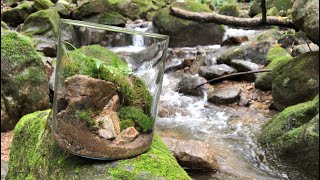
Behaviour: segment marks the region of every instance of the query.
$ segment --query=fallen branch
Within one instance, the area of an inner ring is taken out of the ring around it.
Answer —
[[[263,70],[259,70],[251,71],[243,72],[235,73],[227,75],[222,76],[217,78],[212,79],[204,83],[200,84],[193,89],[196,89],[200,87],[205,84],[214,82],[215,81],[223,79],[230,77],[241,75],[256,73],[270,72],[273,70],[271,69],[265,69]]]
[[[208,13],[202,12],[201,13],[197,12],[192,12],[177,8],[173,7],[170,7],[170,13],[175,16],[181,18],[198,22],[207,23],[212,23],[228,25],[234,26],[249,27],[261,26],[263,21],[261,17],[251,18],[242,18],[223,15],[219,14],[215,12]],[[285,18],[278,17],[272,16],[268,16],[263,24],[264,25],[270,25],[268,26],[274,25],[289,28],[295,29],[297,31],[299,30],[289,19]]]

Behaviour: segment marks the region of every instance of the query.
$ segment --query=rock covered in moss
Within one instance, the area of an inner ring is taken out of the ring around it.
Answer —
[[[274,68],[272,72],[272,91],[273,101],[276,108],[281,110],[286,107],[310,100],[318,93],[319,83],[319,52],[308,52],[297,57],[285,63],[282,63]]]
[[[146,18],[147,13],[151,11],[154,11],[158,9],[158,7],[153,4],[152,0],[122,0],[122,1],[116,4],[117,11],[124,16],[130,18],[131,20],[142,19]]]
[[[7,24],[3,21],[1,21],[1,33],[6,30],[10,30],[10,29]]]
[[[82,3],[73,11],[72,16],[74,19],[81,20],[87,17],[98,14],[104,12],[110,11],[110,8],[111,6],[109,2],[104,0],[93,0],[91,1],[86,1]]]
[[[5,112],[6,116],[3,117],[3,113],[1,112],[1,131],[13,129],[15,125],[23,115],[39,110],[45,109],[49,107],[49,88],[48,78],[45,72],[45,67],[41,59],[41,56],[37,53],[31,40],[28,38],[18,33],[11,31],[6,31],[1,34],[1,102],[5,107],[1,106],[1,110]]]
[[[283,160],[288,162],[298,168],[301,169],[314,178],[320,177],[318,173],[319,161],[319,96],[316,96],[313,100],[303,103],[288,107],[274,117],[263,127],[258,139],[262,146],[267,147],[271,151],[270,154],[274,153]]]
[[[277,30],[276,29],[272,29],[255,35],[250,42],[247,43],[239,46],[235,46],[226,50],[219,54],[217,58],[217,62],[220,64],[225,64],[230,65],[232,59],[239,59],[248,60],[253,62],[257,64],[267,64],[266,59],[266,54],[270,48],[274,45],[275,45],[275,41],[281,37],[281,33]]]
[[[59,22],[60,22],[60,17],[56,9],[52,8],[51,9],[41,10],[29,15],[25,22],[21,28],[21,33],[28,36],[32,37],[34,39],[36,46],[36,50],[41,52],[45,54],[46,56],[55,57],[56,55],[56,43],[57,39]]]
[[[268,52],[266,56],[266,60],[267,60],[269,64],[266,67],[266,69],[274,69],[274,68],[282,63],[286,63],[288,61],[292,59],[291,55],[284,49],[278,46],[273,46]],[[272,79],[271,72],[267,72],[265,73],[260,73],[258,76],[258,77],[255,82],[255,87],[262,90],[268,91],[272,90]]]
[[[167,148],[160,139],[156,134],[153,143],[150,149],[145,153],[129,159],[114,161],[104,161],[92,160],[71,155],[57,146],[52,139],[49,128],[47,126],[47,119],[50,110],[40,111],[24,116],[14,131],[14,139],[12,143],[10,157],[8,179],[83,179],[163,179],[191,179],[183,169],[178,164]]]
[[[224,32],[225,32],[223,25],[219,25],[211,23],[206,23],[204,24],[192,21],[186,20],[172,16],[169,12],[169,8],[165,8],[158,11],[158,13],[154,16],[153,21],[154,26],[158,29],[160,33],[165,34],[170,36],[170,40],[169,45],[171,47],[178,47],[193,46],[202,45],[217,44],[221,44]],[[191,1],[184,2],[174,2],[171,6],[195,12],[211,12],[210,8],[206,5]],[[187,37],[190,34],[197,38],[191,38]]]
[[[219,14],[230,16],[238,17],[239,15],[239,11],[237,7],[237,5],[233,4],[226,4],[228,5],[223,5],[219,10]]]
[[[101,24],[117,26],[124,27],[126,22],[126,18],[124,17],[119,13],[114,11],[115,12],[110,12],[102,13],[97,15],[91,16],[88,18],[84,18],[83,21],[85,21],[97,23]]]
[[[13,8],[8,9],[4,9],[1,13],[1,18],[2,20],[10,25],[15,27],[24,22],[27,17],[34,12],[35,12],[35,10],[32,6],[32,2],[29,1],[25,1]]]
[[[64,0],[59,0],[55,5],[55,10],[56,8],[60,16],[65,18],[69,18],[72,8],[70,3]]]
[[[292,18],[293,22],[299,29],[304,31],[309,39],[313,41],[314,43],[319,45],[319,2],[316,0],[295,0],[294,3],[293,7]]]
[[[54,6],[54,2],[53,4],[50,0],[35,0],[33,4],[32,5],[37,11],[47,9]]]
[[[286,12],[290,9],[292,8],[293,4],[291,0],[266,0],[266,6],[267,10],[272,8],[275,7],[277,8],[277,10]],[[252,17],[257,15],[257,14],[261,13],[260,0],[254,0],[251,6],[250,7],[249,15]],[[285,12],[284,16],[287,15]]]

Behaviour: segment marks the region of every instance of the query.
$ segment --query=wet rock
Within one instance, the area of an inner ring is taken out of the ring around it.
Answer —
[[[208,171],[217,171],[219,168],[217,161],[214,156],[214,152],[210,149],[210,145],[204,142],[191,140],[185,141],[187,140],[179,140],[171,138],[163,138],[163,140],[170,150],[174,155],[180,165],[191,169],[200,169]]]
[[[278,38],[278,44],[282,45],[281,46],[281,47],[286,48],[291,48],[295,45],[298,45],[299,43],[299,42],[298,38],[291,34],[285,34],[287,35],[283,35],[279,40]]]
[[[237,102],[239,100],[241,91],[241,88],[237,86],[228,86],[230,87],[226,87],[214,89],[210,89],[208,92],[208,101],[215,104],[229,104]]]
[[[272,92],[273,100],[275,107],[281,110],[289,106],[293,105],[310,100],[318,93],[319,83],[319,52],[307,52],[285,63],[282,63],[274,68],[272,72]]]
[[[225,75],[231,74],[237,72],[237,70],[227,65],[223,64],[218,64],[220,65],[204,66],[200,67],[199,71],[199,75],[203,77],[208,80],[209,80]]]
[[[318,44],[319,44],[319,7],[318,3],[319,4],[317,0],[297,0],[293,2],[293,7],[292,18],[293,24],[301,30],[305,32],[307,36],[313,43]]]
[[[158,13],[154,16],[153,21],[154,26],[158,29],[159,33],[169,35],[170,37],[169,47],[187,47],[201,45],[221,44],[224,32],[225,32],[223,25],[219,25],[212,23],[200,23],[192,21],[186,20],[170,15],[169,8],[165,8],[158,11]],[[195,12],[211,12],[210,8],[206,5],[191,1],[185,2],[175,2],[170,5],[172,6]],[[194,34],[192,35],[198,38],[186,38],[186,34]]]
[[[134,140],[139,134],[139,132],[133,127],[129,127],[121,131],[121,136],[126,142],[130,142]]]
[[[222,46],[226,46],[239,45],[244,42],[249,40],[247,36],[239,36],[235,37],[230,37],[223,41],[221,45]]]
[[[38,11],[30,15],[25,21],[22,27],[21,28],[21,33],[22,33],[33,38],[36,45],[36,50],[42,52],[47,56],[54,57],[56,56],[56,45],[58,32],[58,28],[60,20],[60,17],[56,9],[52,8],[50,9]]]
[[[98,109],[102,110],[116,94],[117,89],[115,85],[111,82],[103,80],[92,78],[88,76],[82,75],[77,75],[69,77],[65,80],[65,90],[59,92],[64,93],[59,95],[58,94],[58,98],[64,99],[68,101],[68,106],[84,109]]]
[[[10,25],[15,27],[24,22],[27,17],[34,12],[35,12],[35,10],[32,6],[32,4],[33,2],[28,1],[24,1],[24,2],[13,8],[8,9],[4,9],[1,13],[1,18],[2,20]]]
[[[1,109],[1,131],[5,131],[13,129],[15,125],[23,115],[39,110],[45,109],[50,107],[49,96],[49,84],[45,66],[40,55],[36,52],[30,39],[18,33],[11,31],[6,31],[1,34]]]
[[[256,64],[252,62],[243,60],[231,60],[231,66],[235,68],[238,72],[245,72],[250,71],[259,70],[259,65]],[[255,80],[257,77],[257,75],[253,73],[251,74],[243,75],[239,78],[244,79],[250,81],[255,81]]]
[[[54,2],[53,4],[50,0],[35,0],[33,4],[32,5],[37,11],[47,9],[54,6]]]
[[[238,105],[241,106],[248,107],[250,102],[250,100],[243,95],[241,95],[239,100]]]
[[[268,52],[266,56],[267,61],[270,62],[266,67],[266,69],[274,69],[275,67],[292,59],[292,58],[288,52],[284,49],[278,46],[274,46],[276,47],[272,47]],[[255,81],[255,87],[262,90],[267,91],[271,91],[272,89],[272,72],[268,72],[264,73],[259,73],[257,78]]]
[[[299,169],[303,170],[307,174],[316,179],[319,177],[319,128],[319,96],[317,95],[313,100],[288,107],[271,119],[262,129],[261,133],[258,137],[258,140],[264,148],[268,148],[270,154],[274,154],[283,161],[290,164]]]
[[[291,54],[294,58],[295,57],[306,52],[313,51],[319,51],[319,46],[313,43],[308,43],[310,44],[301,44],[293,47]]]
[[[59,0],[55,5],[55,7],[57,10],[60,16],[64,18],[70,18],[70,14],[72,9],[70,4],[68,4],[70,3],[64,0]]]
[[[47,123],[47,118],[50,111],[42,111],[27,115],[21,119],[22,122],[15,131],[14,138],[11,148],[11,158],[9,164],[9,171],[7,177],[9,179],[16,179],[20,177],[26,178],[33,177],[40,179],[90,179],[94,180],[101,179],[110,179],[125,178],[140,179],[138,177],[141,172],[149,172],[151,179],[160,179],[160,177],[179,179],[192,180],[187,174],[179,165],[159,136],[156,133],[153,142],[149,149],[144,149],[144,153],[138,156],[129,159],[114,161],[99,161],[71,155],[59,147],[52,138],[52,133],[48,131],[50,127],[43,126]],[[97,137],[91,143],[95,149],[99,145],[103,145],[103,142],[96,142]],[[132,151],[131,146],[126,146],[125,151],[114,152],[115,155],[124,152]],[[23,169],[30,169],[31,171],[23,171]],[[21,156],[21,154],[28,154],[28,156]],[[112,147],[107,150],[112,152]],[[153,138],[149,138],[150,144]],[[35,152],[35,147],[39,148]]]
[[[200,88],[194,88],[196,87],[200,84],[204,83],[207,81],[204,78],[191,75],[185,75],[180,82],[178,86],[179,92],[184,94],[187,95],[200,96],[204,96],[204,92],[205,88],[204,86],[198,87]]]
[[[181,115],[186,116],[188,113],[186,109],[185,108],[181,108],[176,106],[165,104],[164,102],[160,104],[158,115],[160,117],[175,117],[177,113]]]

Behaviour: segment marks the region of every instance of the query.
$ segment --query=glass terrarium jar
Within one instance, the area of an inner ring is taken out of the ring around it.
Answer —
[[[71,20],[61,20],[58,44],[58,51],[54,89],[52,129],[53,136],[58,145],[76,155],[97,159],[118,159],[131,157],[145,152],[151,145],[153,138],[153,131],[156,118],[164,70],[164,60],[169,40],[168,36],[158,34],[142,32],[129,29]]]

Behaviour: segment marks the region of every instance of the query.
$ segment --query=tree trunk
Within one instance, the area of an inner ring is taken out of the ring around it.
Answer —
[[[185,10],[173,7],[170,7],[170,13],[175,16],[178,17],[189,20],[205,23],[212,23],[244,27],[250,27],[261,26],[262,18],[259,17],[255,18],[241,18],[223,15],[214,12],[210,13],[206,13],[202,12],[200,13],[187,11]],[[265,25],[274,25],[282,27],[291,28],[295,29],[297,31],[299,30],[291,21],[284,17],[284,18],[281,17],[269,16],[264,24]]]

